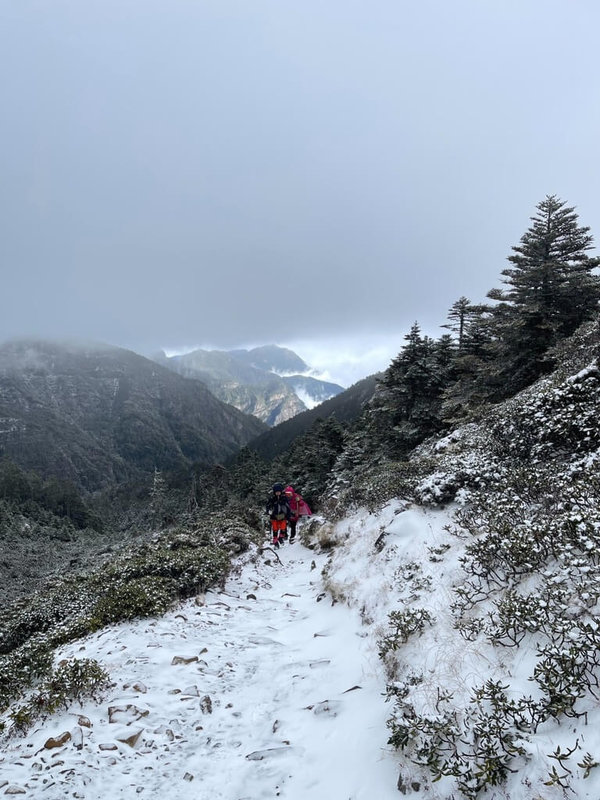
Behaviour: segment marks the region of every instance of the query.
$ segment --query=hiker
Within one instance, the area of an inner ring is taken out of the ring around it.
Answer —
[[[270,523],[272,535],[272,543],[275,548],[279,548],[287,536],[287,523],[291,516],[291,510],[287,499],[284,493],[284,487],[280,482],[273,485],[272,494],[267,502],[266,511],[270,518]]]
[[[287,497],[291,512],[291,515],[289,520],[290,528],[290,543],[295,542],[296,532],[296,527],[300,516],[306,516],[311,515],[312,512],[300,494],[295,492],[292,486],[287,486],[284,491],[285,496]]]

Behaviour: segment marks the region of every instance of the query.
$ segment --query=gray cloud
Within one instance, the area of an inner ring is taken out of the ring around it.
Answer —
[[[479,301],[498,281],[511,247],[526,229],[538,201],[553,192],[578,209],[581,221],[600,237],[597,146],[599,127],[597,35],[600,9],[596,2],[435,0],[421,3],[341,0],[292,2],[100,0],[15,3],[1,0],[0,50],[3,54],[0,242],[3,288],[0,303],[0,339],[29,334],[94,338],[144,351],[199,345],[225,347],[274,342],[392,339],[398,343],[415,319],[435,335],[451,304],[462,294]]]

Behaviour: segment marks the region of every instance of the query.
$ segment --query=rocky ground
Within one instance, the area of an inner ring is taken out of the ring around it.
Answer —
[[[327,556],[315,554],[297,542],[272,553],[267,550],[258,558],[248,557],[246,565],[229,579],[224,592],[210,592],[186,602],[165,617],[112,626],[63,648],[56,658],[96,658],[109,672],[115,684],[100,701],[72,707],[38,725],[24,738],[9,737],[0,756],[0,792],[58,800],[68,796],[90,800],[113,797],[237,800],[283,797],[293,800],[330,796],[365,800],[398,797],[396,755],[386,744],[384,684],[372,630],[364,626],[359,614],[325,595],[321,574]]]

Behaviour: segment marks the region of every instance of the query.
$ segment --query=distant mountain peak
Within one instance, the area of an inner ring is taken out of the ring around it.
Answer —
[[[276,425],[295,416],[300,413],[319,404],[343,391],[343,387],[337,384],[320,380],[310,376],[311,368],[293,350],[275,345],[265,345],[249,349],[219,350],[198,349],[185,354],[157,359],[159,363],[186,377],[200,380],[221,400],[246,413],[257,417],[271,426]]]
[[[229,351],[232,356],[256,368],[277,374],[302,374],[308,372],[310,368],[296,353],[289,349],[276,345],[264,345],[247,350],[241,349]]]
[[[0,418],[8,422],[0,427],[0,456],[12,460],[25,470],[35,470],[44,478],[52,476],[70,480],[84,490],[92,492],[129,481],[146,481],[156,468],[168,471],[187,471],[193,464],[212,465],[225,459],[266,428],[259,421],[220,401],[198,380],[188,380],[163,366],[129,350],[100,344],[22,340],[0,345]]]

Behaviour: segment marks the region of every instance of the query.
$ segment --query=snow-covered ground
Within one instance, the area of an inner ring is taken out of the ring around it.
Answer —
[[[8,738],[0,758],[0,793],[23,793],[30,798],[102,800],[115,797],[168,798],[172,800],[256,800],[280,797],[289,800],[390,800],[399,798],[398,776],[413,800],[445,800],[461,797],[451,777],[435,783],[387,743],[392,703],[385,703],[386,674],[377,652],[391,611],[409,607],[426,609],[432,622],[394,654],[398,678],[421,677],[413,698],[418,713],[435,715],[440,688],[465,704],[474,688],[489,679],[502,681],[514,698],[535,690],[530,678],[535,663],[533,647],[494,648],[484,636],[467,642],[455,628],[450,606],[463,577],[459,559],[465,542],[453,531],[451,510],[427,510],[394,500],[374,515],[361,510],[333,526],[325,524],[320,535],[337,543],[330,555],[311,550],[297,542],[278,551],[248,552],[223,589],[188,601],[164,617],[115,626],[64,647],[57,657],[95,658],[109,671],[115,685],[99,703],[90,702],[50,717],[23,738]],[[534,735],[522,735],[524,751],[505,784],[481,793],[481,800],[557,800],[564,797],[599,800],[600,785],[600,711],[594,698],[580,701],[588,717],[546,721]],[[570,779],[571,791],[549,783],[551,768]],[[64,744],[49,749],[47,740],[65,737]]]
[[[150,798],[232,800],[331,798],[367,800],[397,797],[397,757],[386,743],[387,735],[383,677],[375,642],[357,612],[323,595],[321,571],[327,559],[296,543],[282,547],[277,556],[268,551],[229,580],[223,592],[213,592],[185,603],[164,617],[111,627],[64,648],[58,656],[95,658],[108,669],[116,685],[99,705],[92,702],[51,718],[21,739],[12,739],[0,758],[0,792],[19,787],[30,796],[56,800],[68,797],[91,799],[140,796]],[[68,733],[72,736],[61,746],[46,750],[45,743]],[[133,745],[122,741],[139,733]]]

